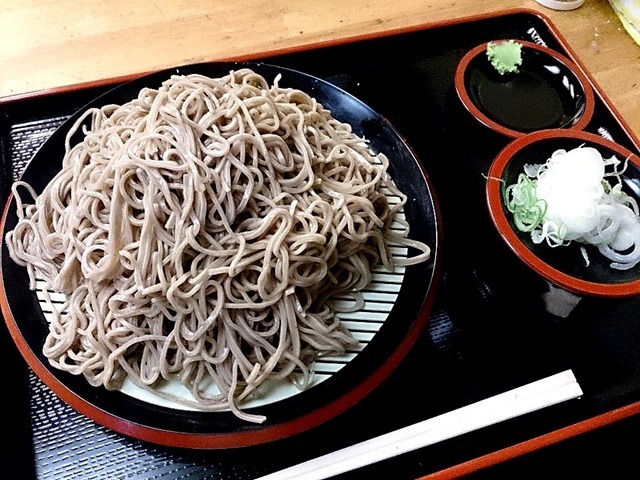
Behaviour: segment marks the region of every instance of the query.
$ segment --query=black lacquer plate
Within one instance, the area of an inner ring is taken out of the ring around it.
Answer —
[[[229,412],[206,413],[180,410],[148,403],[119,392],[90,386],[83,378],[53,369],[43,355],[42,347],[48,328],[36,295],[29,288],[26,270],[16,265],[9,257],[4,242],[2,252],[2,311],[12,336],[20,351],[39,378],[69,405],[98,423],[125,435],[163,445],[191,448],[227,448],[263,444],[308,430],[345,411],[373,391],[394,369],[407,353],[427,322],[433,302],[437,282],[440,221],[436,201],[427,174],[411,149],[390,122],[358,99],[330,83],[299,71],[258,63],[209,63],[170,69],[139,78],[119,86],[98,97],[71,117],[45,142],[28,164],[21,178],[40,192],[60,168],[66,135],[70,127],[87,108],[129,101],[144,87],[156,88],[171,75],[197,73],[219,78],[233,71],[247,66],[271,82],[281,74],[280,85],[306,91],[332,112],[338,120],[351,124],[355,132],[369,140],[373,151],[386,153],[390,160],[389,171],[397,185],[409,198],[404,212],[411,227],[410,236],[432,246],[431,261],[407,268],[400,291],[386,321],[364,350],[328,380],[292,397],[248,410],[268,417],[264,424],[251,424],[237,418]],[[10,197],[6,205],[2,225],[3,236],[16,225],[15,199]]]

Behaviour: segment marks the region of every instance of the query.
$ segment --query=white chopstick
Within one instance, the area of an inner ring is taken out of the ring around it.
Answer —
[[[549,406],[579,397],[583,393],[571,369],[562,372],[466,406],[391,432],[255,479],[256,480],[321,480],[436,443]]]

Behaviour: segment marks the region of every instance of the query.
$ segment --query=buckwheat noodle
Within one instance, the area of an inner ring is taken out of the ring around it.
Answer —
[[[388,158],[371,152],[366,142],[303,91],[279,87],[279,76],[272,85],[250,69],[241,69],[216,79],[196,74],[172,76],[157,89],[144,88],[131,102],[87,110],[68,133],[62,168],[40,194],[23,181],[13,184],[19,223],[5,238],[12,259],[28,269],[32,290],[38,277],[44,279],[51,290],[66,294],[67,304],[55,310],[42,352],[56,368],[86,377],[90,384],[116,390],[127,375],[141,388],[151,389],[176,376],[189,389],[192,399],[175,399],[208,411],[230,410],[241,419],[261,423],[265,417],[242,412],[241,405],[266,379],[297,379],[302,389],[311,381],[310,364],[320,355],[340,354],[356,342],[337,317],[330,299],[336,295],[357,293],[370,282],[372,265],[395,268],[389,245],[396,244],[419,249],[415,256],[394,261],[400,264],[420,263],[430,257],[429,246],[407,238],[408,226],[399,233],[388,229],[406,200],[387,174]],[[384,188],[403,199],[390,207]],[[81,142],[71,145],[76,132],[83,134]]]

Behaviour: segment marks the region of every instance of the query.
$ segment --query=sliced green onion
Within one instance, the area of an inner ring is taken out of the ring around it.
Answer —
[[[506,207],[512,213],[516,228],[523,232],[531,232],[542,223],[546,211],[547,205],[545,201],[537,198],[535,182],[525,174],[520,174],[517,183],[508,186],[504,191],[504,199]]]

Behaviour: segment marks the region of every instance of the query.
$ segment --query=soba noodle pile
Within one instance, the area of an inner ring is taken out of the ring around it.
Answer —
[[[389,243],[417,247],[421,253],[400,263],[417,263],[430,257],[429,247],[388,230],[403,202],[390,208],[384,188],[404,198],[387,175],[387,157],[370,153],[366,142],[303,91],[272,85],[251,70],[241,69],[217,80],[196,74],[171,76],[159,89],[143,89],[134,101],[88,110],[68,133],[62,169],[39,195],[23,181],[14,185],[20,221],[6,239],[13,260],[27,268],[34,289],[36,278],[44,279],[51,290],[65,294],[69,303],[55,312],[43,352],[54,367],[83,376],[93,385],[116,390],[127,375],[141,388],[151,389],[175,377],[191,390],[192,404],[207,411],[228,410],[249,421],[260,422],[265,418],[242,411],[241,405],[266,379],[292,379],[294,372],[303,389],[310,379],[310,365],[319,355],[340,354],[356,342],[338,320],[329,298],[341,293],[359,291],[370,282],[372,265],[394,268]],[[90,117],[81,142],[72,146],[71,138]],[[19,197],[23,188],[35,199],[31,205]]]

